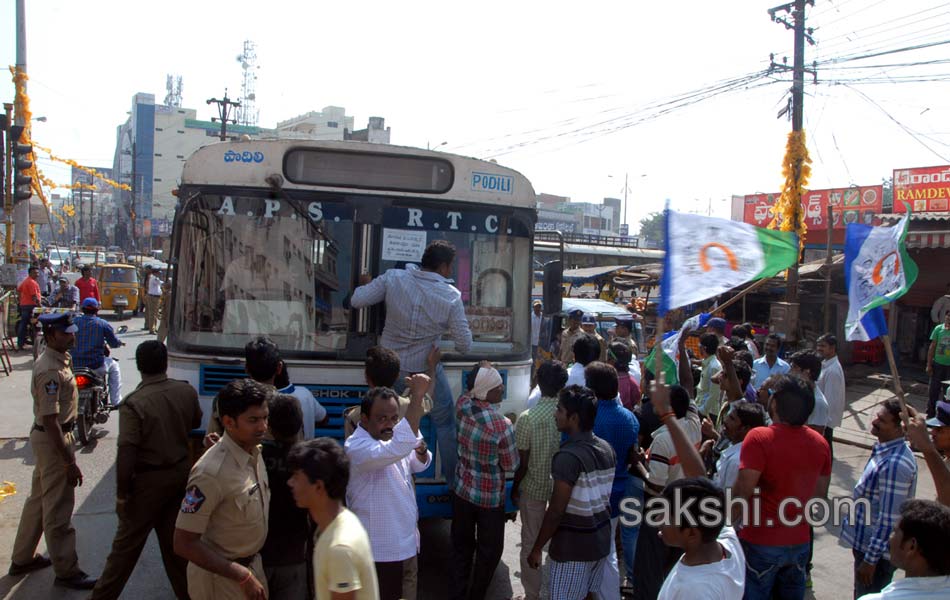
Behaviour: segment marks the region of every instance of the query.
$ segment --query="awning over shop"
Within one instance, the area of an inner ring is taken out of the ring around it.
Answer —
[[[565,270],[563,273],[563,281],[577,285],[594,282],[622,271],[629,267],[626,265],[616,265],[612,266],[603,266]]]
[[[908,248],[926,249],[933,249],[950,248],[950,231],[944,230],[940,231],[918,232],[908,232],[906,239],[906,244]]]
[[[911,214],[906,240],[907,247],[914,249],[939,249],[950,248],[950,213],[940,212],[922,212]],[[905,214],[879,214],[881,225],[895,225]]]

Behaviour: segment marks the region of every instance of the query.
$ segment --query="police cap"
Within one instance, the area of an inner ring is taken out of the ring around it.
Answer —
[[[569,311],[568,316],[572,319],[580,320],[584,315],[584,312],[580,309],[574,309],[574,310]]]
[[[620,326],[624,326],[632,329],[633,323],[633,319],[632,315],[621,315],[614,318],[616,325]]]
[[[582,324],[596,324],[596,319],[593,315],[589,314],[585,314],[581,319]]]
[[[51,313],[39,315],[39,322],[45,327],[62,330],[68,333],[75,333],[78,329],[74,323],[73,318],[71,313]]]

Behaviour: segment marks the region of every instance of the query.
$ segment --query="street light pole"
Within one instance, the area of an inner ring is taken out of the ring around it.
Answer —
[[[30,199],[16,201],[13,208],[14,216],[14,253],[24,259],[28,259],[29,249]],[[17,75],[25,75],[27,58],[26,45],[25,0],[16,0],[16,63],[15,70]],[[26,127],[30,126],[21,110],[17,110],[14,117],[16,125]],[[26,92],[26,81],[25,76],[20,82],[24,95]]]

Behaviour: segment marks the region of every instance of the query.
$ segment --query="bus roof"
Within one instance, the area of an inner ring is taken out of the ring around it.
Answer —
[[[450,188],[443,193],[394,191],[373,189],[365,191],[380,196],[449,198],[453,201],[535,208],[536,200],[534,191],[529,181],[520,173],[487,161],[440,152],[393,145],[351,141],[314,141],[294,139],[290,140],[252,140],[214,143],[197,150],[184,164],[181,186],[225,185],[229,186],[269,188],[266,178],[277,173],[283,178],[283,189],[318,189],[352,194],[358,188],[329,187],[295,183],[288,180],[284,171],[284,157],[290,150],[311,149],[395,156],[409,156],[438,159],[450,162],[454,170],[454,180]]]

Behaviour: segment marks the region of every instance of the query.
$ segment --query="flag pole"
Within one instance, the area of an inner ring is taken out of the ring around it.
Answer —
[[[658,311],[657,322],[655,330],[655,340],[654,347],[658,350],[655,354],[655,360],[654,371],[656,378],[657,384],[661,386],[665,384],[665,379],[663,371],[662,358],[665,352],[662,345],[665,326],[665,314],[660,316]]]
[[[714,309],[713,312],[719,312],[741,300],[748,294],[757,289],[772,279],[771,277],[765,277],[753,283],[741,291],[736,295]]]
[[[905,427],[909,424],[909,414],[905,400],[892,348],[890,339],[888,334],[881,335],[881,338],[890,368],[894,386],[894,390],[900,404],[901,410],[901,418]]]

